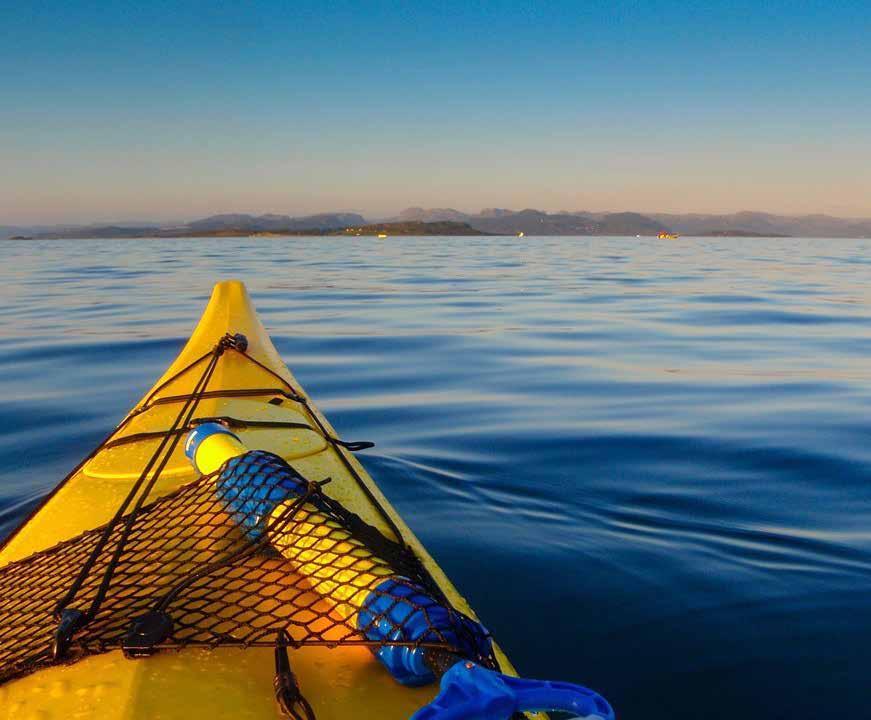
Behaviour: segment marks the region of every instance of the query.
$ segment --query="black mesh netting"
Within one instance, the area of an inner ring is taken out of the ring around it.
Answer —
[[[394,542],[331,499],[321,484],[308,482],[277,456],[256,451],[245,456],[246,470],[257,475],[262,487],[284,493],[278,486],[292,476],[302,489],[261,518],[255,502],[245,515],[226,493],[218,480],[220,473],[202,477],[113,524],[98,528],[0,569],[0,683],[55,662],[50,649],[57,624],[56,609],[105,534],[106,541],[70,606],[91,613],[86,624],[74,636],[63,661],[122,647],[133,621],[155,610],[171,618],[171,627],[156,647],[274,645],[283,632],[291,645],[381,644],[368,631],[384,615],[359,613],[362,603],[388,579],[409,588],[405,601],[431,623],[428,630],[414,639],[392,638],[391,644],[421,645],[468,656],[470,620],[451,607],[412,551]],[[495,662],[489,653],[470,658],[493,668]],[[110,582],[104,596],[97,591],[108,577]],[[118,548],[126,529],[126,541]]]

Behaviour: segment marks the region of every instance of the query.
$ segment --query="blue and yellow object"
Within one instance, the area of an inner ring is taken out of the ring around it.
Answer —
[[[276,525],[263,519],[276,519],[305,493],[308,484],[279,457],[256,450],[249,451],[236,435],[218,423],[203,423],[190,432],[185,443],[185,453],[195,467],[204,474],[217,471],[216,490],[232,517],[243,527],[250,540],[261,540],[265,532],[270,543],[290,561],[301,575],[310,579],[314,589],[337,602],[337,608],[366,638],[378,644],[375,655],[399,683],[410,686],[428,685],[441,674],[440,692],[434,701],[416,712],[412,720],[507,720],[517,712],[558,710],[573,713],[575,717],[613,720],[615,714],[605,699],[587,688],[567,683],[521,679],[494,672],[464,658],[490,655],[490,636],[480,623],[457,615],[434,600],[426,590],[407,579],[396,575],[386,562],[376,556],[356,557],[354,570],[325,569],[324,554],[336,559],[361,547],[361,543],[315,508],[309,508],[304,521],[309,527],[303,533],[271,532]],[[421,643],[447,643],[456,649],[456,655],[427,649]]]
[[[188,433],[184,444],[185,454],[197,471],[204,475],[209,474],[217,470],[229,459],[244,454],[247,449],[236,434],[223,425],[216,422],[207,422],[198,425]]]
[[[238,437],[228,429],[216,423],[203,423],[190,432],[185,443],[185,453],[197,469],[204,474],[217,471],[216,492],[236,523],[243,527],[250,540],[258,542],[266,532],[270,543],[293,564],[295,570],[310,581],[314,590],[333,602],[340,614],[369,640],[379,644],[374,653],[399,683],[410,686],[428,685],[436,680],[421,643],[452,645],[462,655],[471,657],[488,656],[491,652],[490,636],[481,625],[447,609],[416,583],[397,575],[387,562],[369,551],[346,530],[313,506],[307,505],[303,519],[294,519],[294,531],[272,529],[282,525],[276,520],[308,489],[306,483],[279,457],[257,450],[248,451]],[[352,558],[352,564],[344,563],[342,558]]]

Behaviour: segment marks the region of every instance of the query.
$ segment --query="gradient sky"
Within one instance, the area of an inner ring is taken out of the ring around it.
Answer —
[[[313,2],[68,2],[5,2],[0,12],[0,224],[131,219],[186,219],[216,212],[276,212],[299,214],[338,209],[388,215],[410,205],[457,207],[468,211],[487,206],[557,210],[732,211],[744,209],[871,216],[871,16],[868,1],[670,2]]]

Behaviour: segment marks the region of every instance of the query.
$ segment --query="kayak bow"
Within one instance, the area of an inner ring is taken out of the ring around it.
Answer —
[[[277,454],[307,478],[330,478],[329,495],[391,539],[402,542],[412,550],[454,608],[474,619],[471,609],[348,449],[328,440],[336,433],[283,363],[256,314],[242,282],[229,280],[215,286],[210,302],[188,342],[174,362],[95,454],[85,459],[8,539],[0,550],[0,568],[109,522],[178,413],[180,400],[193,392],[197,374],[179,373],[210,350],[226,335],[242,334],[247,341],[246,353],[257,362],[248,362],[236,353],[225,353],[215,365],[207,390],[197,404],[194,419],[232,418],[241,424],[231,429],[249,446]],[[68,665],[55,665],[0,685],[0,717],[31,718],[101,717],[113,720],[141,718],[276,718],[277,712],[271,687],[275,666],[272,649],[264,647],[247,648],[219,647],[212,650],[193,649],[157,654],[142,660],[126,660],[119,649],[90,656]],[[400,685],[375,661],[367,647],[343,645],[333,648],[306,646],[291,651],[293,671],[319,720],[362,717],[406,719],[436,696],[437,686],[413,688]],[[179,442],[149,493],[149,501],[167,495],[198,477]],[[514,673],[509,661],[496,645],[493,650],[502,672]],[[306,402],[299,404],[288,397],[287,386]]]

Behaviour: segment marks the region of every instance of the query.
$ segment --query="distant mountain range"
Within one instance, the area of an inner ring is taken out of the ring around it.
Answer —
[[[467,223],[473,227],[489,234],[514,235],[521,233],[532,236],[571,235],[652,235],[669,231],[666,226],[649,217],[636,213],[615,213],[596,215],[584,212],[571,212],[549,213],[533,209],[514,211],[498,208],[483,209],[479,214],[467,214],[448,208],[436,209],[408,208],[393,220],[406,221],[433,222],[447,220]]]
[[[576,235],[648,236],[666,232],[697,236],[783,236],[849,238],[871,238],[871,219],[841,218],[821,214],[789,216],[757,212],[742,212],[731,214],[602,213],[583,211],[565,211],[550,213],[534,209],[516,211],[500,208],[488,208],[474,215],[450,208],[428,208],[412,207],[394,217],[368,220],[358,213],[327,213],[298,217],[276,214],[221,214],[185,223],[168,224],[138,222],[95,225],[32,226],[0,226],[0,238],[23,237],[40,239],[51,238],[129,238],[215,236],[330,234],[355,234],[354,229],[367,228],[363,235],[377,227],[379,232],[408,235],[410,228],[417,227],[425,234],[483,234],[540,236],[557,235]]]
[[[167,225],[143,223],[115,223],[108,225],[88,225],[43,227],[0,226],[0,238],[27,237],[38,239],[132,238],[153,237],[238,236],[242,236],[260,233],[297,234],[308,232],[319,234],[328,231],[341,230],[350,226],[364,225],[367,221],[361,215],[353,213],[325,213],[300,217],[292,217],[287,215],[267,214],[257,216],[245,214],[220,214],[187,223]]]
[[[449,208],[407,208],[395,219],[428,222],[443,220],[465,222],[488,233],[539,235],[655,235],[662,231],[697,236],[770,236],[871,238],[871,219],[843,218],[819,214],[796,216],[778,215],[760,212],[744,212],[725,214],[603,213],[583,211],[548,213],[531,209],[518,211],[496,208],[483,209],[479,214],[468,214]]]
[[[360,225],[367,222],[363,216],[353,213],[326,213],[300,217],[292,217],[287,215],[267,214],[256,216],[240,214],[228,214],[216,215],[188,223],[184,228],[191,231],[240,230],[255,232],[291,230],[295,231],[306,230],[335,230],[354,225]]]
[[[745,212],[724,215],[696,214],[651,214],[650,217],[670,227],[676,232],[688,235],[702,235],[731,230],[750,234],[795,236],[800,237],[867,238],[871,237],[871,218],[842,218],[821,214],[794,216],[778,215],[760,212]]]

